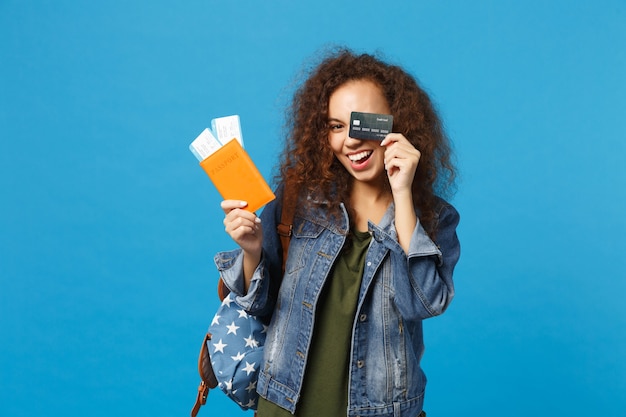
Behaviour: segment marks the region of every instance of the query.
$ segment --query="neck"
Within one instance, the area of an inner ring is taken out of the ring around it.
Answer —
[[[354,207],[355,205],[368,204],[375,205],[383,203],[387,206],[393,199],[390,189],[383,184],[374,184],[355,181],[352,185],[350,196],[351,203]]]
[[[354,182],[352,190],[350,201],[355,217],[354,222],[358,231],[367,231],[368,227],[367,223],[369,219],[377,225],[382,218],[393,198],[390,190],[385,187],[380,187],[367,183]]]

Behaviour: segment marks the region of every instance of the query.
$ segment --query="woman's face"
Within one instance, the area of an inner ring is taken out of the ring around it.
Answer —
[[[349,134],[349,125],[352,111],[360,112],[390,114],[390,110],[387,101],[378,85],[368,80],[353,80],[342,85],[330,96],[328,113],[329,143],[336,157],[340,162],[356,180],[369,183],[380,182],[381,176],[385,173],[384,164],[384,154],[385,148],[380,145],[380,141],[351,138]]]

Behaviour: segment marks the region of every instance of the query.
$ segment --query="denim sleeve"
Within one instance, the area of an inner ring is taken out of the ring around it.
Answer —
[[[260,216],[263,229],[263,250],[260,262],[253,274],[247,293],[245,291],[243,273],[243,251],[239,249],[217,253],[213,259],[225,284],[236,297],[235,301],[249,313],[258,316],[266,316],[272,312],[279,286],[282,264],[282,249],[276,228],[280,218],[282,195],[282,190],[278,189],[276,193],[276,199],[265,206]]]
[[[454,295],[453,271],[460,257],[460,244],[455,230],[461,217],[453,206],[445,204],[440,211],[437,228],[435,241],[431,240],[419,222],[412,237],[407,257],[405,259],[408,271],[394,276],[395,298],[399,309],[404,317],[410,317],[421,319],[438,315],[443,313],[449,305]]]
[[[236,296],[235,300],[239,305],[252,314],[262,309],[268,285],[264,285],[264,263],[263,258],[254,272],[250,285],[247,292],[245,292],[243,274],[243,254],[241,249],[237,249],[230,251],[217,253],[214,259],[216,265],[220,273],[220,276],[227,288]]]

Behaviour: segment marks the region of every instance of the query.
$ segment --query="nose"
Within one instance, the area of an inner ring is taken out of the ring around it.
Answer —
[[[351,137],[348,130],[348,132],[346,134],[345,145],[349,147],[354,147],[359,146],[362,142],[364,140],[357,138]]]

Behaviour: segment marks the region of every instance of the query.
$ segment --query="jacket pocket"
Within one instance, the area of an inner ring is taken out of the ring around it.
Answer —
[[[292,234],[292,238],[290,244],[289,253],[286,265],[286,273],[291,274],[303,268],[307,260],[307,253],[309,257],[312,252],[312,247],[315,243],[316,239],[320,236],[325,229],[324,226],[300,218],[296,220]]]

